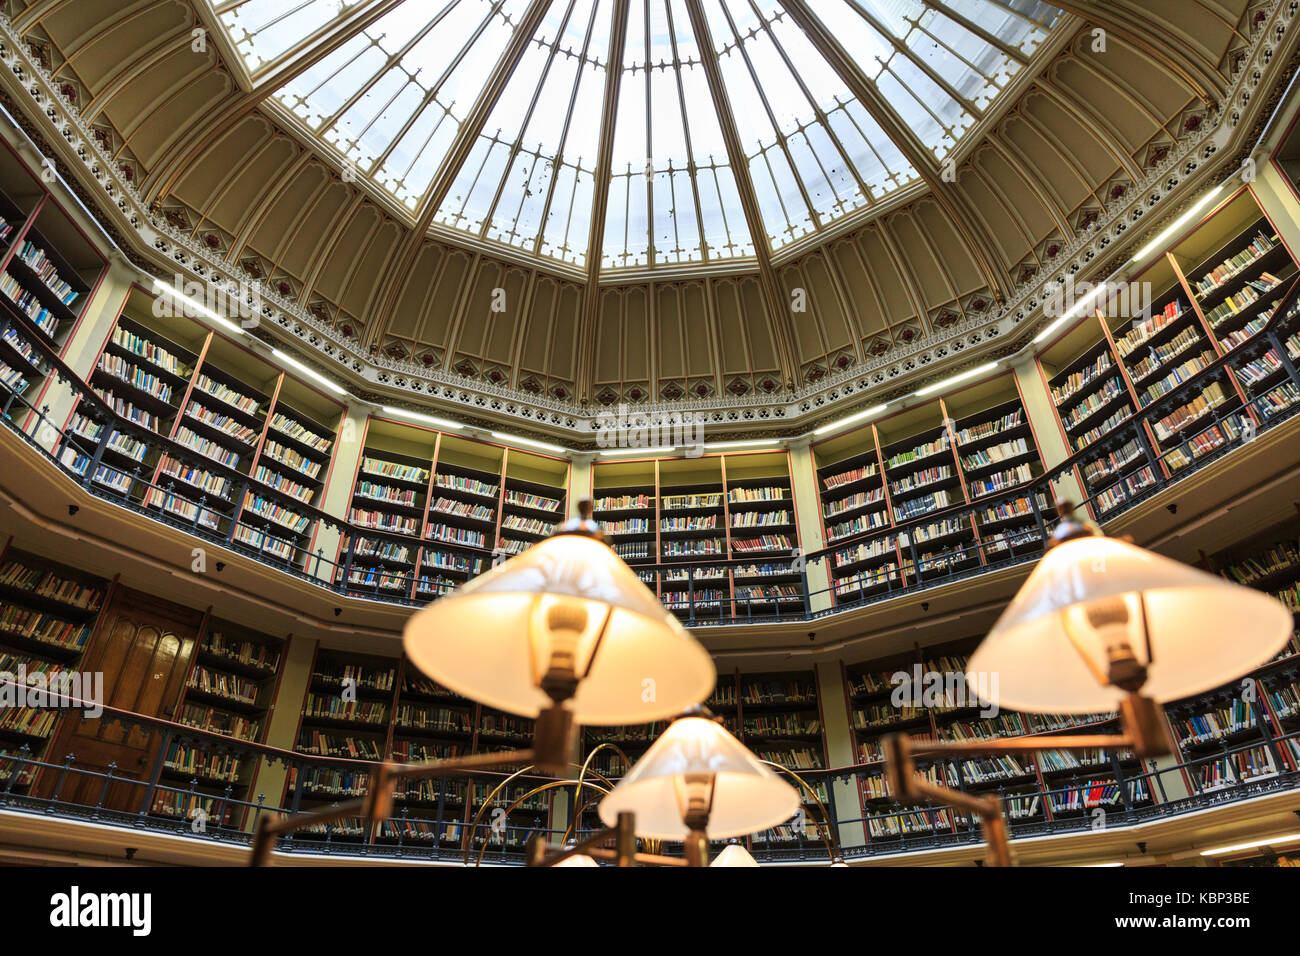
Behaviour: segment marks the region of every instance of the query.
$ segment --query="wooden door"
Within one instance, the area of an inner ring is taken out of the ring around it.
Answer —
[[[83,662],[83,673],[102,673],[102,695],[104,706],[173,721],[200,631],[203,614],[120,586],[115,590]],[[71,713],[62,723],[46,759],[57,764],[68,754],[75,755],[74,767],[106,773],[112,763],[114,780],[104,792],[104,780],[68,773],[59,799],[93,806],[101,804],[105,809],[139,811],[146,788],[125,781],[134,780],[148,782],[162,735],[105,718],[91,719]],[[45,774],[45,788],[52,789],[54,774]]]

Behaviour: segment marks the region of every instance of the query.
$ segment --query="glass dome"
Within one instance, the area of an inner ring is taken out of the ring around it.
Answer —
[[[753,260],[756,241],[772,252],[871,209],[920,179],[916,156],[940,164],[984,117],[1048,35],[1060,12],[1035,0],[631,0],[621,37],[612,36],[617,0],[404,0],[208,0],[255,86],[276,84],[268,99],[336,156],[346,176],[368,181],[412,217],[439,230],[587,271],[593,250],[602,273]],[[611,56],[618,60],[617,103],[605,108]],[[609,164],[600,162],[605,136],[613,137]],[[874,91],[865,103],[851,89]],[[534,24],[524,44],[516,34]]]

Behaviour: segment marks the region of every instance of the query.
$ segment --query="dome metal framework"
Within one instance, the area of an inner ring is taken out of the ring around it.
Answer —
[[[206,0],[255,87],[300,56],[313,64],[267,94],[270,103],[335,155],[348,177],[368,181],[416,220],[592,273],[619,274],[695,264],[752,262],[852,217],[867,214],[920,179],[913,157],[923,152],[926,164],[943,162],[988,112],[1048,36],[1061,13],[1041,0],[631,0],[411,0],[386,4],[355,0]],[[316,45],[359,16],[365,24],[324,56]]]

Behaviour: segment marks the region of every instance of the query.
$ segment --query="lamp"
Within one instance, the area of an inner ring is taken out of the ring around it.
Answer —
[[[709,864],[710,868],[717,867],[758,867],[759,865],[748,851],[737,840],[732,840]]]
[[[590,500],[579,504],[580,516],[566,523],[555,534],[419,611],[406,624],[403,647],[414,665],[450,690],[500,710],[537,719],[537,765],[555,772],[568,765],[573,723],[605,725],[636,724],[667,718],[708,696],[717,673],[710,656],[607,544],[591,516]]]
[[[1044,555],[969,661],[967,678],[982,699],[1019,712],[1092,713],[1114,711],[1131,692],[1163,702],[1184,698],[1222,685],[1226,680],[1262,665],[1284,646],[1292,631],[1292,616],[1285,606],[1270,596],[1116,539],[1091,534],[1067,539]]]
[[[706,866],[708,833],[716,837],[743,836],[773,826],[792,817],[800,804],[797,791],[778,777],[702,707],[693,707],[676,719],[599,804],[599,816],[610,827],[621,813],[634,813],[637,835],[647,838],[684,841],[687,861],[692,865]]]
[[[999,798],[977,797],[934,784],[916,774],[914,758],[987,756],[1048,750],[1131,749],[1141,758],[1169,754],[1170,743],[1156,703],[1186,697],[1223,684],[1263,664],[1285,645],[1292,631],[1292,613],[1276,599],[1134,546],[1130,541],[1105,537],[1095,525],[1074,520],[1070,502],[1057,503],[1059,519],[1046,552],[969,661],[966,678],[982,701],[1014,710],[1050,713],[1091,713],[1119,709],[1122,735],[1029,736],[1007,740],[936,741],[892,735],[884,740],[889,785],[896,799],[949,803],[980,815],[991,865],[1010,865],[1009,843]]]
[[[409,764],[379,763],[366,796],[295,817],[260,816],[253,843],[252,865],[265,865],[279,835],[360,812],[372,829],[391,811],[394,781],[438,778],[506,765],[531,763],[542,772],[565,773],[574,744],[574,723],[634,724],[665,718],[708,697],[717,675],[711,658],[606,543],[592,516],[592,501],[585,499],[578,504],[578,514],[549,537],[415,614],[405,625],[404,649],[415,666],[448,689],[498,709],[536,719],[533,748]],[[631,814],[615,814],[608,827],[573,846],[550,850],[541,838],[532,838],[527,849],[530,865],[590,865],[598,857],[625,867],[640,862],[682,865],[637,851]]]

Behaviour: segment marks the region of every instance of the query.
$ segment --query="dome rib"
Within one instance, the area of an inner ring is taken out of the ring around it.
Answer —
[[[712,39],[707,17],[701,0],[685,0],[693,33],[708,51],[701,50],[701,57],[728,153],[731,166],[735,171],[743,208],[751,235],[761,237],[766,235],[748,164],[745,160],[729,98],[725,91],[719,62],[714,52],[718,49]],[[781,296],[767,244],[759,238],[754,244],[759,270],[760,292],[777,348],[778,367],[786,382],[793,383],[798,364],[793,326],[788,312],[781,307]]]

